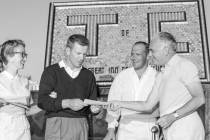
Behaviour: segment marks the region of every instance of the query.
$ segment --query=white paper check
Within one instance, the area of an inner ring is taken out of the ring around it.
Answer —
[[[85,99],[84,102],[85,104],[92,105],[104,105],[102,106],[106,105],[110,105],[109,104],[108,102],[98,101],[87,99]]]

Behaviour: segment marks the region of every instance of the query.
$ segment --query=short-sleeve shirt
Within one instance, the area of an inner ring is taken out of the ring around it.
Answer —
[[[160,97],[159,96],[160,104],[160,115],[162,116],[173,112],[188,102],[192,97],[188,90],[186,86],[187,85],[193,82],[197,82],[200,80],[198,76],[198,70],[196,66],[190,61],[180,56],[176,55],[174,55],[169,61],[166,65],[161,75],[161,82],[159,86],[158,90]]]
[[[133,67],[127,69],[118,74],[113,82],[109,92],[108,100],[110,101],[112,100],[131,101],[145,101],[148,97],[150,93],[151,92],[156,79],[157,71],[150,66],[148,66],[148,67],[141,77],[142,78],[139,78]],[[138,112],[125,109],[121,109],[121,115],[126,115],[138,113]],[[108,115],[110,113],[111,116],[111,112],[108,111]]]

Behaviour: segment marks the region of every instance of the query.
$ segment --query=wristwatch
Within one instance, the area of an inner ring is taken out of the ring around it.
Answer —
[[[179,114],[176,112],[175,112],[172,114],[176,119],[181,115]]]

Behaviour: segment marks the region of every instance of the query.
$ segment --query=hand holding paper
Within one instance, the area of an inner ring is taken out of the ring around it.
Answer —
[[[122,102],[120,101],[115,101],[117,100],[113,101],[110,101],[109,104],[108,109],[114,111],[115,111],[119,110],[122,106],[121,107]]]
[[[87,99],[85,99],[84,102],[85,104],[92,105],[97,105],[106,106],[110,104],[108,102],[98,101]]]
[[[84,102],[85,104],[90,105],[95,105],[102,106],[107,109],[114,111],[116,111],[121,108],[121,102],[119,101],[110,101],[108,102],[98,101],[87,99],[85,99]]]
[[[97,114],[101,111],[102,107],[98,105],[92,105],[91,104],[90,109],[93,114]]]
[[[65,108],[69,108],[75,111],[77,111],[81,109],[86,106],[88,105],[86,104],[80,99],[76,98],[77,99],[63,99],[62,102],[62,106],[65,110]]]

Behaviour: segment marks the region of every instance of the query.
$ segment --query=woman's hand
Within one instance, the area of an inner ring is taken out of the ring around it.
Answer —
[[[98,105],[91,105],[90,108],[91,112],[95,114],[97,114],[101,111],[102,107]]]

